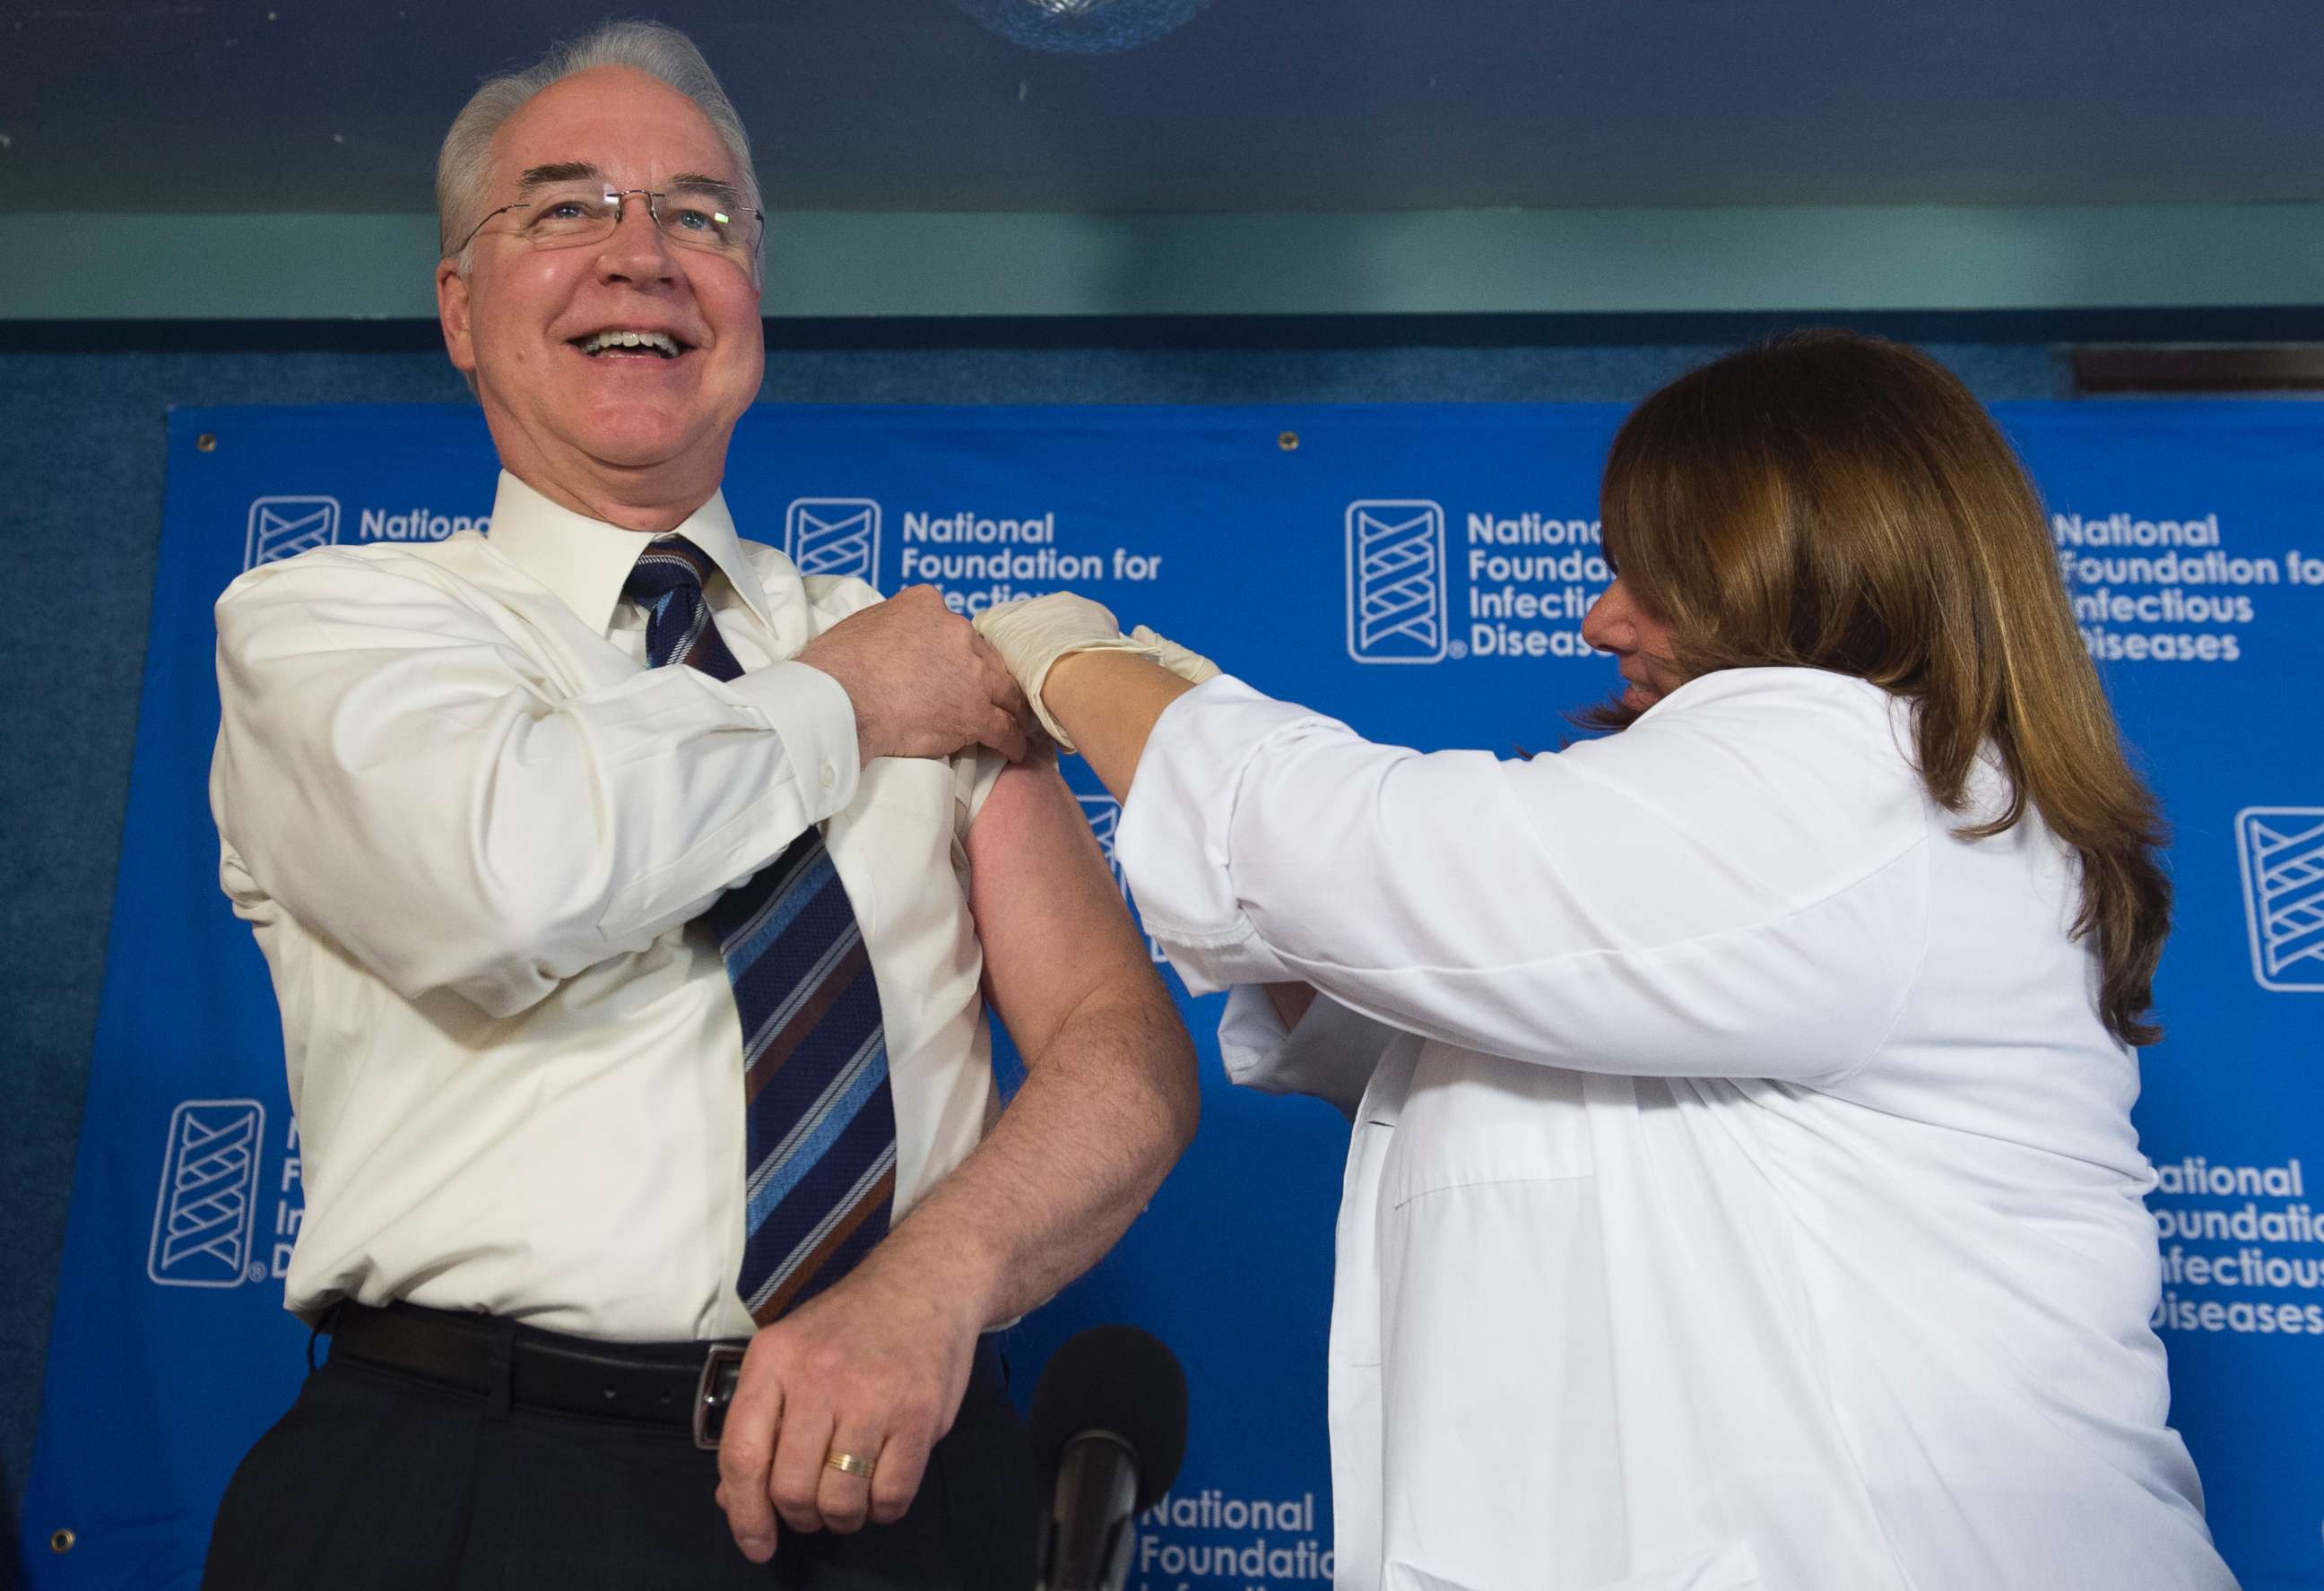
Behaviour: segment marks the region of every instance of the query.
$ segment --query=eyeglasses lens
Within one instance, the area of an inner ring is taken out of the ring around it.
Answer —
[[[680,191],[651,196],[642,193],[610,195],[601,187],[583,186],[547,190],[528,205],[520,228],[534,247],[551,248],[586,244],[610,235],[618,225],[622,205],[632,199],[650,203],[660,230],[674,244],[731,256],[745,255],[753,243],[752,216],[733,213],[710,195]]]

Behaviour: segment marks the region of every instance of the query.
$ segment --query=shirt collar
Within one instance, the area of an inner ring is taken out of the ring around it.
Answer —
[[[634,562],[655,537],[595,520],[554,502],[504,469],[500,474],[488,539],[493,547],[550,591],[601,634],[608,631]],[[715,493],[670,533],[685,537],[710,556],[761,623],[775,629],[770,601],[744,553],[721,492]]]

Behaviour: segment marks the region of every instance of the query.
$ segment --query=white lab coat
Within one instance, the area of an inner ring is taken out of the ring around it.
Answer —
[[[2136,1062],[2098,1020],[2093,956],[2067,934],[2077,904],[2072,860],[2034,819],[1986,841],[1962,841],[1913,772],[1904,711],[1867,683],[1816,671],[1758,668],[1692,681],[1622,734],[1523,763],[1371,746],[1341,725],[1222,678],[1174,704],[1148,743],[1117,842],[1148,926],[1194,989],[1302,979],[1327,996],[1287,1041],[1255,989],[1239,989],[1222,1033],[1228,1064],[1248,1081],[1351,1098],[1360,1081],[1340,1223],[1329,1367],[1337,1565],[1342,1591],[1859,1591],[2232,1586],[2202,1520],[2199,1481],[2167,1415],[2154,1227],[2141,1200],[2153,1180],[2129,1123]]]

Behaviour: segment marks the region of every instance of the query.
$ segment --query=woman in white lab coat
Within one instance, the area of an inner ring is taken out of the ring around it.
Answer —
[[[2153,802],[2127,765],[2053,565],[2041,506],[2005,440],[1959,382],[1913,349],[1824,332],[1733,354],[1647,399],[1614,440],[1600,496],[1605,549],[1619,575],[1584,622],[1627,682],[1600,738],[1523,762],[1375,745],[1069,595],[999,610],[981,622],[1050,724],[1125,802],[1116,848],[1147,923],[1193,989],[1232,988],[1222,1050],[1247,1081],[1342,1094],[1355,1117],[1340,1224],[1329,1372],[1339,1586],[1481,1591],[1994,1591],[2232,1586],[2203,1522],[2199,1480],[2167,1414],[2149,1170],[2128,1118],[2169,899]]]

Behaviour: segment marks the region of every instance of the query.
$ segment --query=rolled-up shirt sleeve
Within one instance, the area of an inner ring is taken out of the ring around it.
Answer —
[[[644,669],[604,688],[566,692],[486,615],[424,573],[315,556],[261,569],[231,587],[217,607],[221,722],[210,797],[226,851],[224,876],[239,908],[278,904],[408,998],[451,989],[497,1016],[529,1007],[566,978],[681,924],[853,795],[860,768],[852,704],[837,682],[805,665],[781,662],[724,685],[688,668]]]
[[[1695,681],[1622,734],[1521,762],[1475,752],[1425,753],[1364,741],[1345,725],[1220,677],[1174,702],[1150,736],[1123,813],[1116,850],[1148,926],[1194,989],[1296,979],[1388,1026],[1505,1057],[1579,1069],[1643,1074],[1763,1077],[1828,1084],[1861,1064],[1891,1025],[1919,964],[1925,903],[1926,798],[1895,745],[1888,699],[1864,683],[1803,670],[1740,670]]]

